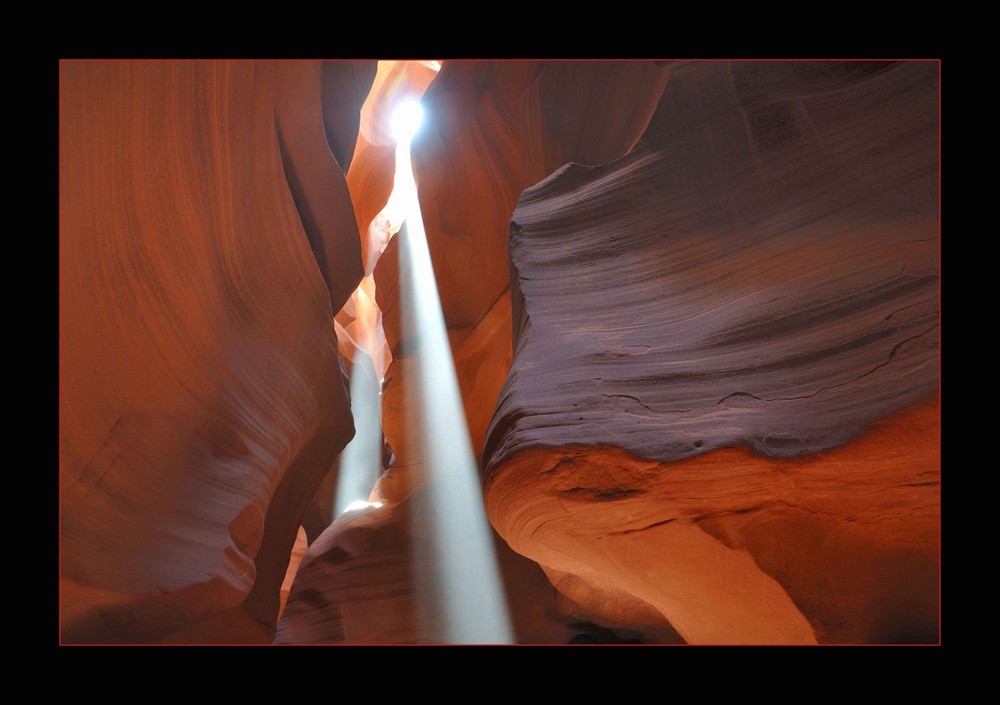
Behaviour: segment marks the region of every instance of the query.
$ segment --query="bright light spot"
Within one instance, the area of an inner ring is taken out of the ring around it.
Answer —
[[[392,133],[398,143],[408,143],[420,128],[423,118],[423,109],[417,101],[407,100],[397,106],[392,116],[390,123]]]
[[[354,500],[347,505],[340,514],[361,509],[365,509],[369,507],[376,508],[383,506],[383,502],[368,502],[364,500]]]

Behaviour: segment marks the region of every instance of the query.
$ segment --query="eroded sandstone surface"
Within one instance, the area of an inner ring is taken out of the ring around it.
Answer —
[[[928,61],[897,64],[698,63],[674,66],[654,117],[636,148],[616,161],[589,169],[572,163],[523,193],[510,225],[514,358],[485,446],[487,507],[501,537],[575,590],[620,591],[657,609],[692,643],[935,641],[937,637],[937,569],[939,506],[938,356],[937,65]]]
[[[331,318],[363,276],[359,238],[343,174],[332,153],[353,145],[357,124],[356,91],[367,93],[375,63],[167,61],[67,61],[60,68],[60,406],[61,608],[62,640],[68,642],[269,641],[277,616],[280,586],[304,509],[334,457],[355,433]],[[336,85],[347,81],[351,97],[338,98]]]

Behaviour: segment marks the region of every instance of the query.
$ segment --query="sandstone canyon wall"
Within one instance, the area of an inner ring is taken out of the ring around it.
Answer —
[[[700,643],[927,642],[937,641],[939,492],[938,359],[937,67],[935,63],[711,63],[674,66],[654,117],[640,142],[627,156],[595,168],[569,164],[522,194],[510,226],[515,355],[485,446],[486,500],[493,524],[515,550],[541,563],[558,589],[608,615],[645,605],[663,614],[687,641]]]
[[[354,432],[331,318],[363,276],[359,237],[343,173],[333,154],[348,160],[356,138],[360,105],[374,76],[375,62],[64,61],[60,68],[60,381],[61,633],[63,642],[270,641],[277,615],[280,586],[304,509],[332,460]]]

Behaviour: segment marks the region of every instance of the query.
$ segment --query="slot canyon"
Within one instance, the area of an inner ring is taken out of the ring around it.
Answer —
[[[59,644],[644,644],[697,645],[940,644],[939,164],[939,61],[74,60],[59,63]]]

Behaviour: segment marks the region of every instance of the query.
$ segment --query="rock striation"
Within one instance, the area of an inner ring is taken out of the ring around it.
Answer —
[[[363,275],[359,239],[344,177],[333,153],[345,155],[357,129],[357,92],[366,92],[375,62],[333,65],[316,62],[187,61],[64,61],[60,66],[60,613],[62,642],[270,641],[279,607],[279,591],[303,512],[334,458],[354,432],[332,318]],[[338,99],[340,79],[349,68],[351,95]]]
[[[595,168],[570,163],[521,195],[510,226],[514,359],[487,436],[484,457],[488,512],[501,537],[578,592],[625,593],[662,613],[688,642],[768,643],[933,641],[937,640],[938,479],[938,69],[936,63],[709,63],[676,64],[643,138],[626,156]]]
[[[495,401],[511,361],[508,247],[509,220],[521,191],[564,164],[567,159],[596,164],[622,156],[642,136],[667,81],[668,67],[655,62],[537,62],[447,61],[421,100],[428,118],[412,144],[413,163],[424,224],[474,450],[480,454]],[[418,335],[412,328],[404,335],[399,304],[400,291],[411,285],[409,273],[399,257],[400,239],[391,240],[375,269],[378,304],[383,314],[386,338],[398,367],[388,373],[383,398],[386,434],[391,443],[405,434],[395,423],[413,412],[402,398],[405,358],[419,349]],[[399,464],[396,471],[403,474],[407,465]]]

